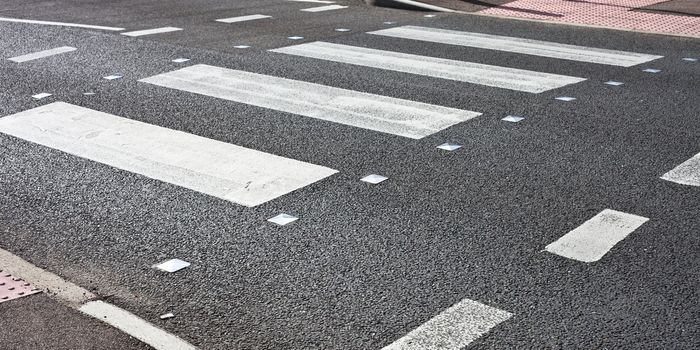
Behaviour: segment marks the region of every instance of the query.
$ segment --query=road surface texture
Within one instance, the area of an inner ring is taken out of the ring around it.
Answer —
[[[52,290],[0,303],[0,349],[58,348],[169,348],[154,342],[141,342],[107,325],[151,324],[182,341],[183,348],[216,349],[693,349],[700,347],[700,154],[700,39],[472,15],[419,12],[368,6],[363,1],[309,2],[275,0],[109,1],[30,0],[0,4],[0,246],[12,262],[3,267],[41,288],[43,276],[32,280],[27,271],[75,285],[85,291],[76,299],[63,299]],[[171,274],[153,267],[169,259],[181,259],[191,265]],[[299,219],[281,226],[267,220],[284,213]],[[129,313],[123,318],[101,313],[104,305]],[[20,319],[28,326],[12,328],[6,318]]]

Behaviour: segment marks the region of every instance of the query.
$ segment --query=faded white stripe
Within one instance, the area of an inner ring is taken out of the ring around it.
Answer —
[[[377,131],[418,139],[480,115],[479,113],[399,99],[342,89],[316,84],[206,65],[196,65],[140,80],[147,83],[277,110]]]
[[[700,152],[693,157],[673,169],[662,176],[661,178],[665,180],[685,185],[696,186],[700,186]]]
[[[114,305],[101,301],[91,301],[80,307],[79,310],[88,315],[100,320],[149,345],[158,350],[195,350],[196,347],[173,335],[128,312]]]
[[[44,21],[34,20],[20,19],[12,18],[0,17],[0,21],[5,22],[23,23],[32,24],[50,25],[55,26],[75,27],[80,28],[93,29],[113,31],[121,31],[125,28],[113,27],[101,26],[82,24],[70,23],[62,22]]]
[[[19,63],[25,62],[47,57],[64,53],[70,52],[78,50],[74,47],[63,46],[65,47],[60,47],[52,49],[37,52],[23,55],[11,58],[8,59],[8,60]]]
[[[601,212],[578,227],[545,247],[546,251],[568,258],[584,262],[594,262],[600,260],[612,247],[625,238],[649,219],[644,217],[608,209],[606,209]]]
[[[587,79],[574,77],[474,63],[374,49],[323,42],[314,42],[271,50],[275,52],[364,66],[453,80],[494,87],[534,93],[538,93],[580,82]]]
[[[56,102],[0,119],[0,132],[71,154],[230,201],[248,206],[258,205],[334,174],[336,170],[290,159],[182,132],[132,120],[61,102]]]
[[[311,8],[302,9],[299,11],[312,12],[319,12],[332,10],[343,9],[347,8],[349,6],[335,5],[330,5],[326,6],[323,6]]]
[[[158,28],[143,30],[128,32],[120,33],[123,35],[134,37],[164,33],[178,31],[182,30],[181,28],[171,27],[160,27],[162,28]]]
[[[660,56],[631,52],[565,44],[521,38],[476,33],[414,26],[403,26],[375,31],[368,33],[378,35],[454,45],[472,47],[531,55],[576,61],[610,65],[629,67],[664,57]]]
[[[253,14],[255,15],[250,15],[234,17],[219,19],[215,20],[218,22],[227,23],[232,23],[248,21],[256,20],[261,19],[271,18],[271,16],[259,14]]]
[[[481,336],[500,323],[510,318],[513,314],[469,299],[464,299],[431,319],[395,342],[383,348],[383,350],[460,350]]]

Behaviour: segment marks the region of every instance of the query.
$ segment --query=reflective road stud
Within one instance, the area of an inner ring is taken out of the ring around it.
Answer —
[[[372,174],[362,178],[361,181],[366,182],[372,184],[377,184],[382,182],[388,179],[387,177],[380,175],[374,174]]]

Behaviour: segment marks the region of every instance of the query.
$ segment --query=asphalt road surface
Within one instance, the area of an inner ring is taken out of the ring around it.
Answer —
[[[426,13],[371,7],[360,1],[336,1],[347,8],[300,11],[329,4],[275,0],[237,1],[26,1],[0,4],[0,17],[123,28],[115,30],[0,21],[0,247],[87,290],[202,349],[697,349],[700,345],[700,102],[700,40],[696,39],[474,16]],[[192,264],[171,274],[151,266],[174,257]],[[300,219],[283,226],[266,221],[282,212]],[[165,27],[182,30],[136,36],[121,34]],[[215,20],[258,14],[271,17],[227,23]],[[64,47],[76,49],[40,58],[32,53]],[[3,304],[2,313],[15,305],[46,296],[36,295]],[[389,178],[375,185],[359,180],[371,173]],[[462,146],[452,151],[436,148],[445,142]],[[509,115],[525,118],[515,123],[501,120]],[[170,312],[176,317],[162,320],[158,316]],[[122,348],[136,348],[131,338]]]

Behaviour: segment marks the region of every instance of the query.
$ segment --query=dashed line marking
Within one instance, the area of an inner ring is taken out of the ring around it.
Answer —
[[[23,23],[30,24],[36,24],[56,26],[75,27],[79,28],[94,29],[112,31],[121,31],[126,28],[113,27],[92,25],[71,23],[61,22],[45,21],[22,19],[10,18],[4,17],[0,17],[0,21],[5,22]]]
[[[468,299],[464,299],[452,306],[396,341],[381,350],[460,350],[481,336],[485,334],[498,324],[507,320],[513,315],[509,312]]]
[[[72,52],[78,49],[74,47],[65,46],[41,51],[32,53],[10,58],[8,60],[18,63],[21,63],[38,59],[52,56],[65,53]]]
[[[162,28],[158,28],[143,30],[134,31],[121,33],[123,35],[132,37],[136,37],[148,35],[158,34],[172,32],[177,31],[181,31],[182,29],[183,28],[169,27],[160,27]]]
[[[546,246],[545,250],[551,253],[575,260],[588,263],[598,261],[612,248],[643,224],[650,219],[644,217],[608,209],[606,209],[601,212],[578,227],[560,238],[556,241]]]
[[[323,6],[310,8],[302,9],[299,11],[310,12],[321,12],[325,11],[343,9],[348,8],[348,6],[336,5],[326,5],[328,6]]]
[[[272,18],[271,16],[259,14],[253,14],[255,15],[250,15],[234,17],[218,19],[216,20],[217,22],[228,23],[233,23],[249,21],[255,20]]]
[[[696,186],[700,186],[700,152],[693,157],[673,169],[662,176],[661,179],[685,185]]]

